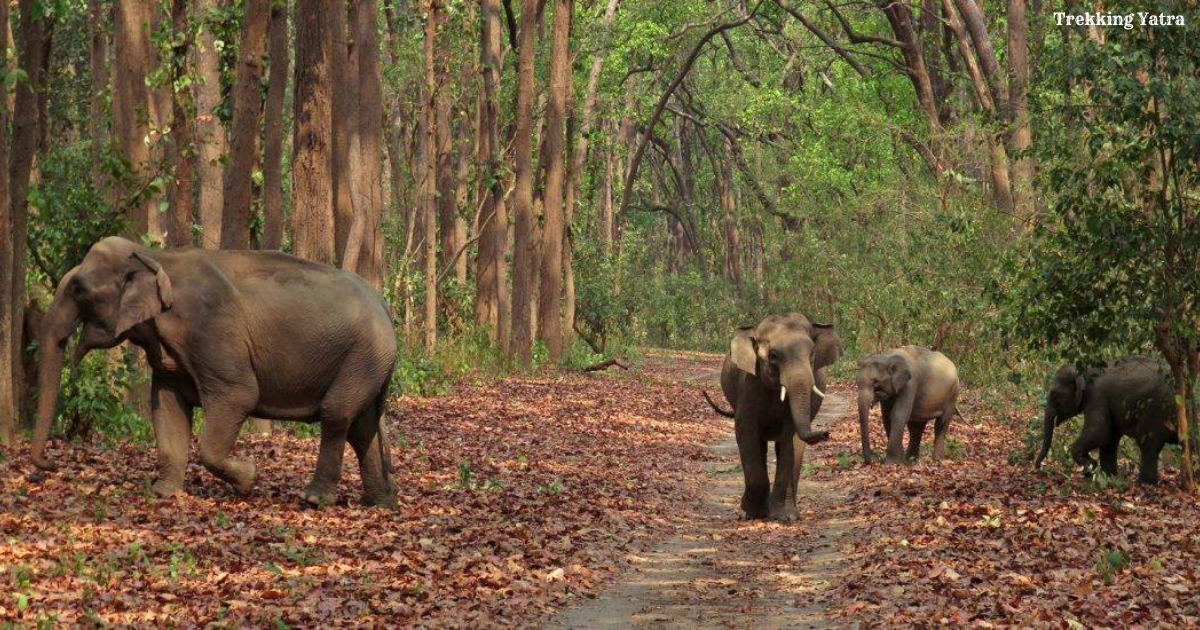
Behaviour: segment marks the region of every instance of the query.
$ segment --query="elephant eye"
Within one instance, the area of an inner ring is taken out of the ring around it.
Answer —
[[[768,360],[772,362],[772,363],[776,363],[780,361],[782,357],[781,353],[778,350],[772,349],[768,351]]]

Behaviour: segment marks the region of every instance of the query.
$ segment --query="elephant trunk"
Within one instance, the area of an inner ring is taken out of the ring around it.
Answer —
[[[66,342],[79,324],[78,309],[74,300],[64,295],[63,289],[69,281],[69,276],[60,283],[60,290],[45,317],[43,327],[39,334],[38,401],[36,413],[36,422],[31,443],[31,460],[36,467],[43,470],[54,470],[55,466],[45,458],[44,451],[56,413]]]
[[[781,384],[787,391],[787,400],[789,404],[792,418],[797,436],[808,444],[817,444],[828,439],[828,431],[812,431],[812,412],[811,397],[815,388],[813,372],[809,366],[805,365],[785,370],[781,375]]]
[[[1043,437],[1042,445],[1034,463],[1035,468],[1040,468],[1043,461],[1050,451],[1054,430],[1056,426],[1056,421],[1057,415],[1051,406],[1047,405],[1044,418]]]
[[[870,387],[860,387],[858,397],[858,415],[860,427],[862,450],[862,456],[865,462],[872,457],[871,451],[869,434],[870,432],[869,422],[871,409],[874,404],[874,393]]]

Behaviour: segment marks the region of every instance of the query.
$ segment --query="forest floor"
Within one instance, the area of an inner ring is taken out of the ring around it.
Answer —
[[[153,449],[54,444],[50,454],[62,467],[42,482],[31,481],[26,453],[0,449],[0,625],[48,622],[89,625],[260,627],[359,625],[614,627],[901,627],[941,625],[991,627],[1194,626],[1200,623],[1196,554],[1200,539],[1200,507],[1177,489],[1172,469],[1159,487],[1099,488],[1062,468],[1036,473],[1019,457],[1033,409],[998,416],[972,394],[961,403],[964,418],[951,426],[951,459],[905,466],[862,465],[850,385],[833,384],[819,423],[832,427],[833,440],[808,449],[801,485],[801,520],[792,524],[738,521],[741,477],[730,420],[713,415],[697,390],[712,385],[720,357],[688,353],[651,353],[635,370],[552,375],[463,384],[444,397],[394,400],[389,418],[400,497],[395,511],[358,507],[358,472],[348,452],[339,503],[319,511],[300,508],[296,497],[315,465],[316,441],[286,432],[244,439],[238,450],[257,460],[260,477],[252,495],[241,499],[193,462],[184,494],[162,500],[149,493]],[[873,442],[881,450],[884,436],[875,419]]]

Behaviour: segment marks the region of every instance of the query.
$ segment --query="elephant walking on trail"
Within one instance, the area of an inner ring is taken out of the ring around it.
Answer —
[[[740,328],[733,337],[722,367],[721,384],[725,397],[733,406],[733,411],[724,411],[708,399],[716,412],[735,418],[735,431],[745,483],[741,507],[747,519],[767,518],[783,521],[795,520],[799,514],[796,502],[797,483],[806,444],[816,444],[828,439],[828,431],[812,429],[812,420],[820,409],[826,377],[824,370],[842,355],[841,341],[832,325],[814,323],[799,313],[769,316],[758,325]],[[766,448],[769,441],[775,441],[776,471],[773,489],[769,483]]]
[[[1176,409],[1169,368],[1161,360],[1142,356],[1123,358],[1103,367],[1080,374],[1074,366],[1062,366],[1051,380],[1046,399],[1042,448],[1035,459],[1035,467],[1039,467],[1050,450],[1055,427],[1077,415],[1084,413],[1084,424],[1079,436],[1070,449],[1072,460],[1091,471],[1097,465],[1089,453],[1099,448],[1101,470],[1110,475],[1117,474],[1117,457],[1121,438],[1127,436],[1136,439],[1141,452],[1139,482],[1154,485],[1158,480],[1158,459],[1164,445],[1180,443],[1174,425]]]
[[[157,445],[158,475],[152,490],[165,497],[183,488],[195,407],[203,407],[204,421],[199,442],[199,457],[206,469],[242,494],[250,492],[256,478],[254,462],[230,455],[246,417],[321,423],[320,450],[315,475],[300,496],[313,505],[330,503],[341,475],[344,446],[348,440],[359,458],[365,503],[394,504],[396,491],[381,418],[396,355],[396,340],[388,309],[378,292],[352,273],[277,252],[257,251],[153,250],[122,238],[108,237],[94,244],[80,265],[70,270],[60,282],[40,333],[39,400],[30,457],[38,468],[53,470],[44,450],[55,414],[66,345],[76,328],[84,327],[71,361],[76,362],[92,348],[110,348],[127,340],[144,349],[151,371],[152,420]]]
[[[869,417],[872,406],[877,402],[881,405],[883,425],[888,438],[886,462],[899,463],[905,459],[915,461],[919,456],[921,439],[928,421],[935,421],[934,459],[946,457],[946,436],[951,419],[957,412],[956,404],[959,387],[956,365],[943,354],[925,347],[910,345],[867,357],[860,361],[858,380],[858,407],[863,459],[868,462],[873,459],[869,435]],[[907,427],[909,434],[908,450],[902,453],[903,431]]]

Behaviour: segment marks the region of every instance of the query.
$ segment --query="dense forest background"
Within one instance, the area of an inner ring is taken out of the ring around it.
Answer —
[[[161,246],[278,249],[355,271],[380,288],[391,304],[404,342],[396,383],[401,391],[431,391],[463,373],[549,365],[582,366],[644,346],[721,350],[733,328],[774,312],[798,310],[838,326],[849,358],[903,343],[931,344],[955,358],[969,384],[1037,389],[1055,357],[1083,361],[1134,351],[1161,352],[1172,363],[1181,393],[1190,397],[1197,370],[1197,169],[1200,162],[1198,51],[1187,28],[1059,28],[1052,12],[1085,8],[1053,1],[635,0],[381,0],[22,0],[0,4],[0,37],[7,52],[0,117],[0,396],[0,442],[13,442],[26,421],[38,318],[59,278],[103,235],[124,233]],[[130,410],[139,406],[137,361],[118,352],[89,356],[65,389],[63,421],[74,435],[109,422],[122,437],[149,432]],[[1193,16],[1189,2],[1156,9]],[[1107,11],[1140,10],[1116,1]]]

